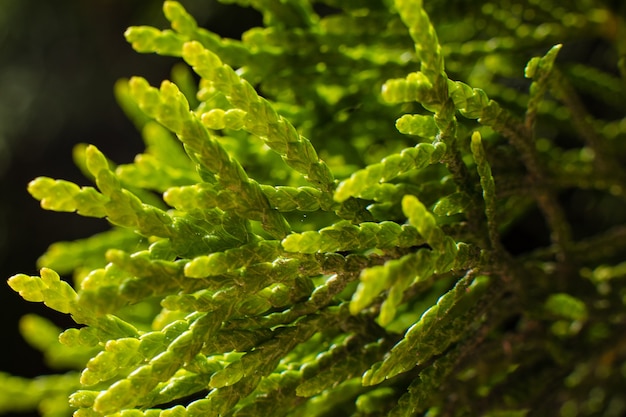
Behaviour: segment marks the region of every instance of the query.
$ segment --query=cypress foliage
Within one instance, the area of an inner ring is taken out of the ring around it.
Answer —
[[[20,323],[24,337],[65,373],[29,379],[0,373],[0,412],[38,408],[43,416],[193,417],[198,416],[622,416],[626,411],[626,315],[625,157],[626,43],[623,15],[601,0],[496,2],[475,5],[465,2],[379,1],[223,0],[258,9],[265,25],[245,32],[241,40],[226,39],[199,26],[179,3],[165,0],[162,9],[172,28],[132,27],[124,34],[137,52],[180,57],[171,80],[154,87],[138,76],[115,85],[120,104],[140,129],[147,149],[130,164],[116,165],[94,146],[77,147],[76,161],[95,185],[82,187],[61,179],[38,177],[27,188],[44,209],[106,219],[112,230],[79,241],[54,243],[39,260],[40,276],[14,275],[7,283],[24,298],[71,316],[77,327],[59,330],[45,318],[29,315]],[[577,45],[603,44],[609,52],[591,60],[576,51]],[[546,238],[522,242],[528,227],[545,231]]]

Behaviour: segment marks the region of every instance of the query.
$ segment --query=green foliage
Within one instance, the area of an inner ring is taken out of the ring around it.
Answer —
[[[45,209],[107,219],[112,230],[77,242],[54,243],[39,260],[40,276],[13,275],[8,284],[24,298],[70,316],[79,326],[62,331],[42,318],[27,315],[21,323],[25,339],[42,351],[50,365],[70,372],[30,380],[0,373],[0,412],[38,408],[43,415],[108,416],[445,416],[621,416],[624,411],[625,366],[626,232],[619,219],[594,228],[578,225],[568,195],[602,196],[607,206],[623,207],[626,192],[624,106],[624,63],[623,19],[601,1],[580,1],[557,7],[554,1],[474,4],[457,0],[424,5],[420,0],[364,1],[235,1],[255,8],[263,14],[264,27],[250,29],[239,40],[227,39],[200,27],[178,2],[165,1],[163,11],[172,28],[132,27],[125,36],[137,52],[176,56],[184,61],[158,89],[139,76],[118,82],[115,91],[121,105],[140,130],[147,148],[133,163],[117,166],[92,145],[76,147],[75,159],[96,187],[41,177],[29,183],[29,191]],[[580,62],[570,46],[586,37],[602,39],[620,55],[619,62]],[[514,247],[533,212],[543,217],[549,238],[521,251]],[[316,13],[323,4],[329,13]]]

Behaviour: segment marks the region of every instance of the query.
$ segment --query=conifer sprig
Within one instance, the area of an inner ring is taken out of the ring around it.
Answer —
[[[565,414],[620,416],[624,379],[618,370],[626,357],[623,340],[626,236],[622,216],[601,226],[576,224],[578,200],[592,191],[609,214],[624,197],[622,99],[607,91],[619,85],[617,76],[605,74],[606,62],[568,65],[564,55],[585,28],[623,46],[602,24],[620,22],[605,5],[593,1],[554,8],[554,2],[519,1],[524,6],[474,5],[459,0],[430,5],[418,0],[376,4],[359,0],[312,2],[304,0],[223,1],[256,8],[263,16],[264,27],[249,29],[239,40],[225,39],[203,28],[175,1],[164,1],[163,11],[172,28],[130,27],[125,36],[137,52],[176,56],[184,60],[157,89],[139,76],[116,84],[116,95],[143,135],[147,150],[131,163],[117,166],[93,145],[76,147],[75,159],[95,187],[40,176],[29,184],[29,191],[45,209],[107,219],[113,230],[80,241],[56,243],[39,259],[40,276],[14,275],[8,284],[24,298],[71,316],[79,326],[63,330],[36,316],[25,317],[20,329],[54,366],[73,369],[64,376],[46,376],[34,382],[0,373],[0,413],[39,406],[46,417],[72,414],[77,417],[294,416],[444,415],[543,416],[530,405],[544,404]],[[548,234],[527,249],[514,247],[536,212],[544,217]],[[580,101],[589,93],[611,111],[591,117]],[[527,61],[538,50],[549,51]],[[570,124],[563,115],[580,119]]]

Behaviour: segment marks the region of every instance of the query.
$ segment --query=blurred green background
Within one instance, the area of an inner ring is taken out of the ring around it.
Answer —
[[[130,162],[143,147],[140,135],[118,107],[113,94],[113,85],[117,79],[137,75],[145,76],[153,85],[168,77],[176,59],[135,53],[122,35],[130,25],[151,25],[165,28],[168,24],[161,12],[162,0],[54,0],[0,0],[0,278],[0,297],[2,316],[2,353],[0,357],[0,371],[28,377],[47,372],[39,353],[27,345],[18,333],[19,317],[32,312],[46,315],[62,326],[73,325],[68,317],[51,313],[44,305],[24,301],[5,284],[7,278],[17,273],[37,274],[36,260],[52,242],[86,237],[108,227],[104,220],[87,219],[71,213],[45,212],[25,190],[29,181],[41,175],[70,180],[83,185],[88,183],[72,162],[72,147],[81,142],[94,144],[116,163]],[[213,0],[182,0],[182,4],[194,15],[201,25],[225,36],[239,38],[242,31],[249,27],[260,24],[260,16],[250,9],[221,5]]]

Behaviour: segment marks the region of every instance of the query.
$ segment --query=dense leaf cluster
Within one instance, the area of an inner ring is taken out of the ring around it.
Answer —
[[[582,0],[558,8],[553,1],[493,2],[468,10],[464,2],[439,2],[431,7],[418,0],[373,1],[237,0],[262,12],[264,27],[250,29],[240,40],[226,39],[200,27],[178,2],[165,1],[163,10],[172,28],[131,27],[125,35],[136,51],[181,57],[184,62],[157,88],[138,76],[115,86],[121,105],[140,128],[147,148],[133,163],[118,166],[93,146],[78,146],[75,159],[95,187],[42,177],[29,183],[29,190],[44,208],[108,220],[112,230],[83,240],[53,244],[40,260],[41,276],[15,275],[8,284],[24,298],[70,315],[79,326],[61,330],[36,315],[23,318],[23,335],[55,365],[72,371],[32,380],[0,374],[0,411],[38,407],[43,415],[108,416],[466,416],[622,416],[626,408],[625,278],[626,230],[620,219],[602,221],[603,227],[579,227],[568,196],[577,195],[602,197],[605,207],[623,207],[626,190],[624,105],[626,101],[626,45],[623,19],[600,1]],[[567,56],[569,45],[591,37],[603,40],[617,59],[586,63]],[[534,242],[523,252],[511,245],[533,212],[545,224],[547,243]],[[586,101],[603,104],[599,115],[586,109]],[[603,214],[592,212],[588,222]]]

